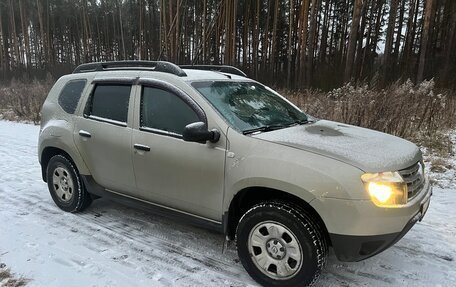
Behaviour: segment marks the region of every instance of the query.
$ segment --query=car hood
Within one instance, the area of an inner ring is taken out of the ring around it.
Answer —
[[[422,155],[418,147],[414,144],[401,138],[372,130],[325,120],[320,120],[313,123],[257,134],[252,136],[256,138],[300,149],[336,159],[342,161],[358,168],[366,172],[396,171],[410,166],[421,160]]]

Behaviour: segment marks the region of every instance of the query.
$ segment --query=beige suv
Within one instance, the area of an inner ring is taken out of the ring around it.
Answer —
[[[163,214],[220,231],[229,239],[236,240],[239,257],[247,272],[258,282],[266,286],[305,286],[313,284],[322,270],[330,245],[340,261],[359,261],[379,253],[394,244],[418,221],[422,219],[429,205],[431,188],[425,175],[421,152],[413,143],[387,134],[345,124],[312,118],[271,89],[246,77],[242,71],[230,66],[179,66],[166,62],[124,61],[85,64],[57,81],[44,103],[39,141],[39,155],[43,179],[47,183],[53,200],[63,211],[76,212],[83,210],[96,198],[107,197],[150,208]]]

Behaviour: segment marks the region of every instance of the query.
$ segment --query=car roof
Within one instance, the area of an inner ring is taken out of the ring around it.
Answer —
[[[153,71],[146,71],[130,70],[124,69],[126,70],[116,70],[98,71],[64,75],[62,79],[71,80],[85,78],[91,78],[94,80],[99,80],[105,78],[117,78],[121,79],[138,77],[145,78],[165,80],[168,79],[171,81],[182,81],[188,83],[196,81],[240,81],[238,80],[247,81],[253,81],[252,79],[234,74],[214,71],[191,69],[183,69],[187,76],[178,76],[168,73]]]
[[[165,61],[152,61],[130,60],[118,61],[96,62],[81,64],[73,71],[73,75],[85,74],[89,77],[97,79],[117,77],[126,78],[124,77],[158,78],[164,80],[189,82],[193,81],[222,80],[248,80],[246,74],[236,67],[224,65],[183,65],[179,66],[173,63]],[[80,76],[70,77],[67,78],[75,78]]]
[[[201,70],[195,69],[183,69],[184,71],[187,75],[186,77],[181,77],[182,80],[189,82],[199,80],[197,81],[212,80],[230,80],[228,79],[237,80],[250,80],[249,78],[229,73],[220,72],[216,71]]]

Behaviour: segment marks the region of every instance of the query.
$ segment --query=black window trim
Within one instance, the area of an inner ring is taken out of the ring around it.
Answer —
[[[62,89],[61,90],[57,98],[57,102],[60,107],[65,113],[69,114],[62,106],[61,101],[61,97],[64,90],[70,83],[79,81],[84,82],[84,86],[79,97],[76,107],[73,113],[70,114],[74,114],[76,113],[78,109],[79,103],[83,97],[84,91],[86,88],[88,80],[84,78],[79,78],[77,79],[72,79],[66,82]]]
[[[108,78],[99,78],[92,80],[91,84],[104,84],[108,85],[111,84],[116,85],[114,84],[121,85],[134,85],[137,81],[138,79],[135,77],[112,77]]]
[[[95,90],[97,86],[107,86],[114,85],[129,86],[132,88],[130,89],[129,102],[131,99],[131,93],[134,83],[136,79],[131,78],[117,78],[113,79],[98,79],[91,82],[93,86],[86,103],[83,113],[84,118],[111,124],[122,127],[128,127],[128,113],[130,108],[128,108],[127,113],[127,122],[123,122],[115,120],[102,117],[95,116],[90,114],[92,106],[93,95]]]
[[[205,112],[198,103],[186,93],[174,86],[166,82],[160,80],[150,79],[139,79],[138,82],[141,88],[140,97],[140,103],[142,102],[143,92],[144,87],[155,88],[163,90],[172,94],[178,97],[193,110],[196,114],[200,121],[204,123],[207,128],[208,124],[207,119]],[[182,135],[176,133],[154,128],[141,126],[142,111],[140,106],[139,113],[139,130],[142,131],[168,136],[180,139],[183,139]]]
[[[172,132],[162,130],[154,128],[146,127],[140,127],[139,130],[162,135],[167,136],[168,136],[176,138],[181,139],[183,138],[182,135]]]
[[[112,124],[117,126],[126,127],[127,127],[127,123],[114,120],[101,117],[90,115],[84,115],[85,118],[101,122]]]

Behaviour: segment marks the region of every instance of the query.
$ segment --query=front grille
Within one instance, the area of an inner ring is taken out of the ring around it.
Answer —
[[[407,184],[408,190],[408,199],[409,201],[415,197],[423,188],[425,183],[424,172],[424,166],[422,162],[417,162],[417,163],[405,169],[400,170],[399,172],[402,177]]]

